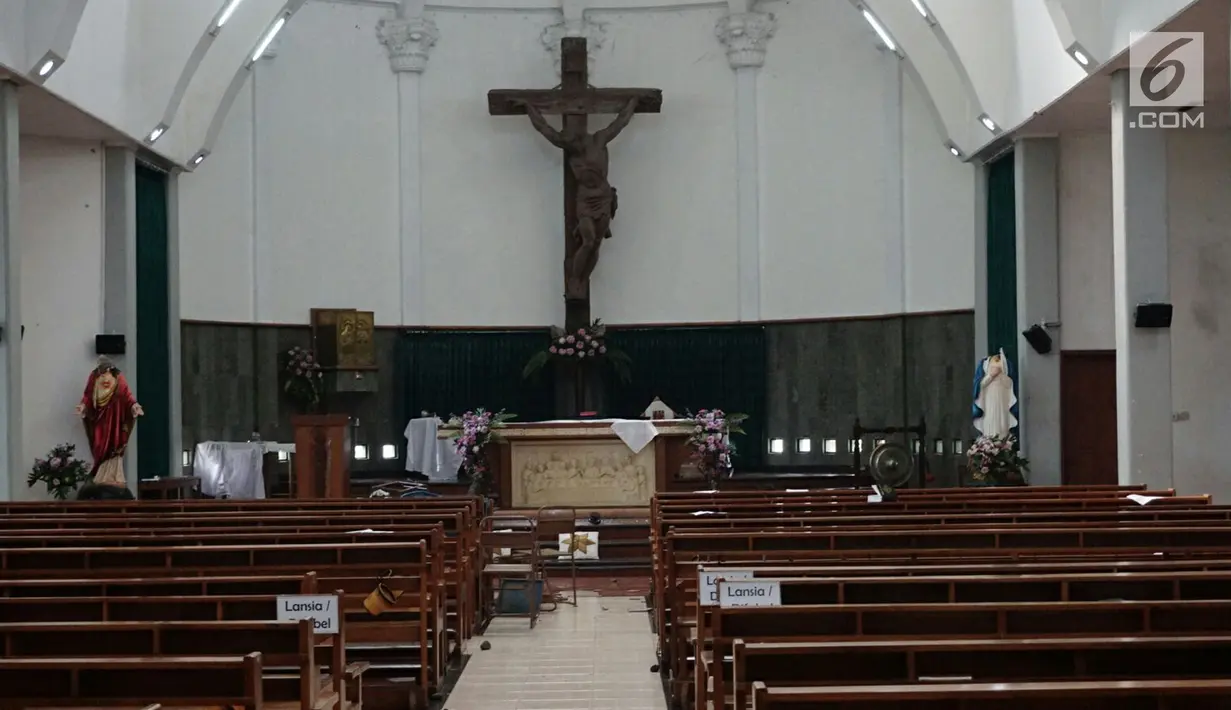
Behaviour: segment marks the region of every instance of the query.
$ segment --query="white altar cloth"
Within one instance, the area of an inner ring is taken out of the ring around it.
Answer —
[[[262,458],[265,453],[276,452],[295,453],[295,444],[257,441],[249,442],[226,442],[208,441],[196,444],[193,460],[193,474],[201,480],[201,492],[205,495],[218,498],[225,497],[233,499],[265,499],[265,489]]]

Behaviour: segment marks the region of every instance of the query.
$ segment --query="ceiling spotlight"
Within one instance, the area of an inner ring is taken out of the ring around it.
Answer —
[[[52,52],[47,52],[34,66],[31,72],[35,81],[40,82],[46,81],[64,62],[63,58]]]
[[[885,27],[871,11],[866,7],[862,7],[861,10],[862,15],[888,49],[892,52],[897,52],[897,45]]]
[[[961,150],[952,142],[950,141],[945,143],[946,149],[955,157],[961,159],[965,157]]]
[[[995,133],[999,133],[1000,129],[994,121],[986,113],[980,115],[978,118],[979,122],[989,131]]]
[[[205,150],[200,150],[190,161],[190,165],[193,167],[199,166],[209,155],[209,151]]]
[[[151,144],[155,142],[165,134],[169,127],[169,126],[163,123],[159,123],[148,135],[145,140],[146,143]]]
[[[1094,69],[1096,64],[1091,55],[1079,43],[1074,43],[1066,48],[1066,52],[1085,70],[1090,71]]]
[[[930,20],[932,19],[930,12],[922,0],[912,0],[912,3],[920,15],[924,18]]]

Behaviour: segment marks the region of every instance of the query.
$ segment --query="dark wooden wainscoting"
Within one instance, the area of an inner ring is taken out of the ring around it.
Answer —
[[[1062,482],[1067,485],[1117,484],[1116,355],[1114,351],[1061,351],[1061,422]]]

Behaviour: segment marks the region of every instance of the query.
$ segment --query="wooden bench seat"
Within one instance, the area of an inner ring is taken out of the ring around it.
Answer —
[[[1156,710],[1160,708],[1179,710],[1226,710],[1231,707],[1231,680],[1221,678],[1177,681],[1062,681],[1055,682],[963,684],[809,687],[769,687],[760,681],[753,684],[753,709],[758,710],[976,710]]]
[[[193,574],[204,576],[217,574],[234,576],[244,572],[260,575],[313,570],[321,589],[336,589],[334,581],[362,579],[367,586],[363,595],[344,593],[344,607],[350,619],[348,638],[356,660],[364,660],[364,644],[380,644],[396,648],[415,661],[401,665],[421,669],[416,689],[423,700],[441,684],[447,663],[444,608],[439,571],[439,556],[431,556],[425,541],[367,542],[347,544],[110,548],[20,548],[0,549],[0,574],[22,577],[114,577],[120,573],[144,578]],[[375,588],[377,579],[388,571],[405,580],[423,580],[404,604],[399,601],[398,612],[371,618],[362,607],[362,597]],[[381,668],[376,667],[373,676],[381,677]],[[399,677],[405,677],[404,669],[398,669]]]
[[[14,579],[0,578],[0,598],[13,597],[139,597],[149,595],[248,595],[315,594],[319,588],[315,571],[303,574],[171,577],[115,577],[101,576],[96,578]]]
[[[736,640],[733,647],[734,708],[744,710],[747,706],[751,678],[775,687],[862,684],[890,685],[927,682],[1020,682],[1025,681],[1213,678],[1226,674],[1231,666],[1231,636],[1208,636],[1106,637],[1068,637],[1064,638],[901,640],[752,643]]]
[[[712,664],[714,658],[728,659],[735,640],[742,639],[747,642],[844,640],[992,639],[1056,638],[1070,635],[1095,636],[1117,636],[1231,634],[1231,618],[1223,618],[1231,609],[1231,599],[1214,601],[1046,602],[929,604],[829,605],[720,609],[713,610],[703,638],[689,646],[712,662],[696,664],[694,677],[681,670],[681,675],[693,682],[695,696],[702,699],[709,684],[721,689],[729,675],[723,664]]]
[[[293,703],[300,710],[326,710],[338,707],[340,700],[347,697],[344,672],[346,665],[344,628],[335,636],[314,635],[311,620],[298,622],[257,621],[237,622],[115,622],[93,623],[68,622],[0,624],[0,644],[4,658],[53,658],[63,654],[65,649],[89,650],[91,655],[100,657],[231,656],[260,652],[263,660],[263,695],[266,702]]]
[[[157,702],[165,707],[194,707],[262,709],[266,706],[262,693],[262,657],[258,652],[236,657],[185,656],[100,658],[96,657],[67,657],[28,659],[0,659],[0,706],[8,708],[72,708],[142,706]]]

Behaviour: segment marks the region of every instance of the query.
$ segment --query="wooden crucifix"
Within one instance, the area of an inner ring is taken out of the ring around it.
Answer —
[[[550,90],[491,90],[488,95],[490,115],[527,115],[535,128],[555,146],[565,151],[564,192],[566,330],[571,332],[590,325],[590,277],[597,263],[602,240],[611,237],[611,222],[617,208],[616,190],[608,182],[608,145],[628,124],[635,113],[657,113],[661,111],[662,93],[659,89],[615,88],[597,89],[589,85],[587,43],[584,38],[565,37],[561,44],[561,86]],[[592,114],[617,114],[617,118],[607,127],[588,134],[587,117]],[[554,114],[562,115],[562,129],[556,130],[543,116]]]

